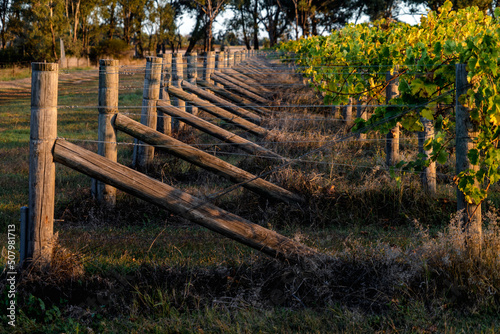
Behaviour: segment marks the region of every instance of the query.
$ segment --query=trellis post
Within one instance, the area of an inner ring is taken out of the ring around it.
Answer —
[[[141,117],[141,123],[153,129],[157,130],[157,119],[158,115],[156,110],[157,102],[159,99],[162,64],[162,58],[158,57],[147,57],[143,95],[143,99]],[[137,153],[137,164],[140,169],[143,169],[153,162],[154,154],[154,147],[145,144],[140,141],[136,151]]]
[[[234,64],[234,52],[228,49],[227,53],[226,64],[226,68],[231,68]]]
[[[392,128],[386,136],[386,163],[388,166],[392,166],[396,165],[399,160],[399,137],[400,133],[399,128],[399,124],[396,124],[396,126]],[[389,72],[386,73],[386,79],[387,83],[386,90],[386,104],[388,104],[390,100],[398,96],[399,92],[398,86],[399,80],[397,74],[398,68],[399,67],[395,66],[394,71],[394,76]]]
[[[215,69],[221,70],[225,68],[225,52],[223,51],[219,51],[221,52],[217,52],[215,56]]]
[[[237,51],[235,52],[234,53],[234,61],[233,65],[236,66],[241,62],[241,52]]]
[[[212,52],[206,52],[205,55],[204,61],[203,76],[203,80],[211,84],[215,83],[212,81],[211,76],[215,69],[215,52],[211,51]]]
[[[223,51],[219,52],[217,52],[215,56],[215,69],[220,71],[221,73],[225,66],[225,52]],[[216,83],[216,86],[223,88],[223,85],[219,83]]]
[[[433,121],[429,120],[422,116],[420,119],[423,126],[423,131],[418,132],[418,145],[419,153],[424,154],[429,158],[431,154],[433,149],[427,150],[424,147],[425,142],[429,139],[434,137],[434,130]],[[421,174],[421,179],[423,187],[425,191],[432,195],[436,193],[436,165],[435,161],[430,161],[429,166],[424,169]]]
[[[181,88],[182,80],[183,82],[184,76],[183,72],[184,70],[183,57],[181,53],[177,53],[173,55],[172,66],[172,86],[174,87]],[[172,97],[172,105],[177,107],[184,111],[186,110],[186,103],[182,100],[176,97]],[[174,118],[172,124],[172,129],[176,131],[181,128],[179,120]]]
[[[119,64],[118,60],[103,59],[99,61],[99,82],[98,103],[99,107],[98,126],[98,154],[107,158],[115,162],[117,161],[117,147],[116,132],[112,123],[112,119],[118,111],[119,70]],[[116,188],[96,180],[92,178],[92,194],[97,200],[111,206],[116,205]]]
[[[58,87],[58,63],[32,63],[32,77],[31,86],[32,90],[31,101],[29,182],[29,217],[25,229],[26,245],[21,245],[26,261],[33,263],[47,264],[51,259],[54,242],[53,228],[55,189],[55,165],[52,152],[57,135],[57,109]]]
[[[359,96],[358,97],[356,100],[357,105],[356,112],[356,117],[365,120],[367,120],[367,113],[365,109],[365,107],[362,103],[362,98],[363,97]],[[367,139],[366,133],[358,133],[358,139],[363,141]]]
[[[478,130],[477,125],[471,119],[468,108],[463,105],[460,101],[460,97],[466,94],[469,86],[467,79],[466,64],[457,64],[456,67],[456,171],[457,175],[461,172],[468,170],[473,170],[477,171],[479,167],[471,164],[467,156],[469,151],[475,147],[474,140],[478,135]],[[468,246],[474,255],[478,255],[481,248],[482,228],[481,206],[474,203],[468,203],[462,191],[457,188],[457,211],[461,213],[460,219],[461,225],[468,241]],[[480,186],[476,180],[476,187]]]
[[[344,115],[343,115],[345,123],[346,126],[349,127],[353,124],[353,101],[355,101],[351,98],[348,99],[348,104],[343,107],[343,111]]]
[[[190,84],[195,85],[196,85],[196,81],[198,77],[197,57],[197,53],[195,52],[191,52],[187,57],[187,80]],[[198,108],[190,104],[187,104],[186,109],[186,111],[194,115],[198,115]]]
[[[171,84],[172,78],[172,53],[163,54],[162,68],[162,78],[160,84],[160,95],[158,99],[171,102],[167,90],[168,86]],[[172,133],[172,118],[168,115],[164,114],[161,110],[156,111],[158,112],[157,130],[162,133],[169,135],[173,134]]]

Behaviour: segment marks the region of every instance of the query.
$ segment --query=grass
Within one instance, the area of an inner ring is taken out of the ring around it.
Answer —
[[[382,142],[377,134],[367,143],[341,142],[306,158],[289,168],[282,168],[270,174],[268,179],[303,196],[307,201],[302,207],[272,202],[240,189],[215,200],[215,205],[318,249],[330,256],[314,268],[280,263],[240,244],[120,192],[114,209],[91,200],[88,178],[62,166],[57,166],[55,229],[59,236],[52,267],[20,273],[17,277],[17,328],[9,328],[5,315],[1,317],[0,333],[167,333],[171,332],[230,333],[373,333],[494,333],[499,331],[500,237],[497,198],[488,203],[483,248],[480,258],[472,259],[464,249],[464,239],[451,216],[455,208],[452,182],[446,178],[440,179],[438,195],[434,198],[424,194],[416,175],[402,174],[399,183],[382,168],[372,168],[384,162]],[[0,171],[0,226],[4,232],[10,223],[19,228],[19,209],[28,202],[29,120],[29,100],[5,100],[1,106]],[[314,110],[316,117],[325,117],[322,121],[304,121],[310,115],[300,110],[288,110],[290,117],[283,117],[277,109],[264,125],[273,129],[273,136],[266,146],[287,157],[299,157],[334,138],[341,138],[345,131],[340,122],[331,120],[328,110]],[[59,105],[81,107],[61,108],[58,121],[59,135],[95,151],[97,111],[91,107],[96,105],[97,79],[73,84],[66,82],[60,91]],[[159,151],[149,175],[203,198],[229,187],[229,182]],[[238,150],[219,144],[217,155],[253,173],[269,170],[278,163],[240,154]],[[141,74],[123,77],[120,105],[141,106]],[[291,104],[315,104],[318,98],[307,89],[294,86],[275,95],[276,100]],[[193,144],[217,143],[206,136],[180,133],[179,137]],[[118,160],[128,166],[131,162],[131,145],[120,145]],[[7,305],[5,271],[0,276],[0,304]],[[416,143],[410,139],[402,146],[404,156],[415,154]],[[128,137],[120,133],[119,141],[132,142]],[[449,165],[440,167],[443,173],[454,169]],[[126,112],[136,114],[141,110],[130,107]],[[7,234],[1,234],[0,239],[5,245]],[[4,269],[6,258],[2,257],[0,264]]]
[[[8,68],[0,69],[0,81],[11,81],[19,79],[29,78],[31,76],[31,72],[30,68],[28,68],[13,66],[12,68]]]

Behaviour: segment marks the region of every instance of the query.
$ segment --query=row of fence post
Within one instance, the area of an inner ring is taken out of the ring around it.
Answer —
[[[32,63],[32,84],[30,136],[29,203],[28,207],[23,207],[21,211],[22,220],[20,254],[20,262],[31,261],[49,262],[51,257],[54,241],[53,229],[55,190],[55,165],[52,154],[57,134],[58,63]],[[157,112],[156,104],[159,99],[168,100],[169,98],[166,88],[170,85],[180,88],[183,77],[183,58],[181,54],[166,54],[161,57],[148,57],[146,63],[141,119],[141,123],[155,129],[159,128],[162,133],[170,134],[178,125],[178,121]],[[99,60],[98,117],[98,153],[112,161],[117,161],[117,146],[116,131],[113,125],[113,118],[118,112],[119,78],[120,67],[118,60]],[[220,69],[233,66],[241,61],[243,53],[222,52],[217,56],[213,53],[207,53],[203,79],[208,80],[216,67]],[[116,189],[99,181],[92,180],[92,193],[98,200],[111,205],[116,204]],[[152,162],[155,147],[139,144],[134,146],[134,159],[139,169]],[[188,81],[195,85],[198,74],[197,58],[194,53],[187,56],[188,72]],[[171,98],[173,104],[182,108],[186,107],[183,100]],[[193,106],[189,106],[191,113],[197,109]]]

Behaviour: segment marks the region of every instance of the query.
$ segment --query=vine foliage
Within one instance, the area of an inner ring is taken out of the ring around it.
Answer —
[[[452,11],[452,2],[448,1],[437,11],[430,11],[417,26],[384,20],[348,26],[327,36],[315,36],[280,44],[279,49],[284,61],[290,61],[292,55],[299,71],[307,77],[310,84],[324,96],[325,104],[347,104],[350,97],[358,97],[367,103],[382,104],[385,99],[386,75],[388,71],[399,79],[399,96],[389,101],[389,105],[377,107],[369,120],[357,119],[353,130],[362,132],[375,131],[386,133],[398,123],[408,132],[423,131],[423,120],[430,120],[434,127],[434,136],[426,141],[424,149],[433,152],[428,156],[420,153],[415,161],[400,162],[399,167],[420,171],[432,161],[443,164],[447,162],[453,149],[455,130],[455,64],[466,64],[468,75],[467,93],[459,97],[459,102],[469,110],[471,120],[478,129],[478,135],[474,139],[475,148],[468,151],[468,157],[474,168],[459,173],[454,180],[470,204],[480,204],[486,197],[490,185],[500,180],[500,151],[497,146],[500,136],[500,96],[499,59],[500,37],[500,8],[496,9],[493,17],[473,7]]]

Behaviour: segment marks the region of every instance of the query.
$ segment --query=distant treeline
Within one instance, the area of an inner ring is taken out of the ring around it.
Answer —
[[[240,44],[258,49],[261,45],[274,46],[278,41],[325,33],[366,17],[371,20],[383,17],[397,19],[399,15],[419,11],[424,14],[426,8],[437,9],[445,0],[329,0],[325,1],[315,0],[0,0],[0,62],[41,61],[54,61],[60,58],[60,39],[65,46],[65,53],[71,56],[96,58],[106,55],[119,58],[124,52],[133,49],[138,57],[142,57],[147,50],[150,54],[164,49],[178,50],[182,45],[186,46],[189,53],[199,44],[203,50],[212,50],[214,42],[227,45]],[[456,8],[474,5],[485,11],[491,12],[497,5],[498,0],[453,0]],[[182,36],[176,24],[177,19],[186,14],[196,19],[189,36]],[[233,18],[223,21],[224,28],[217,36],[213,36],[213,23],[221,13],[230,10]],[[259,35],[266,31],[265,38]]]

